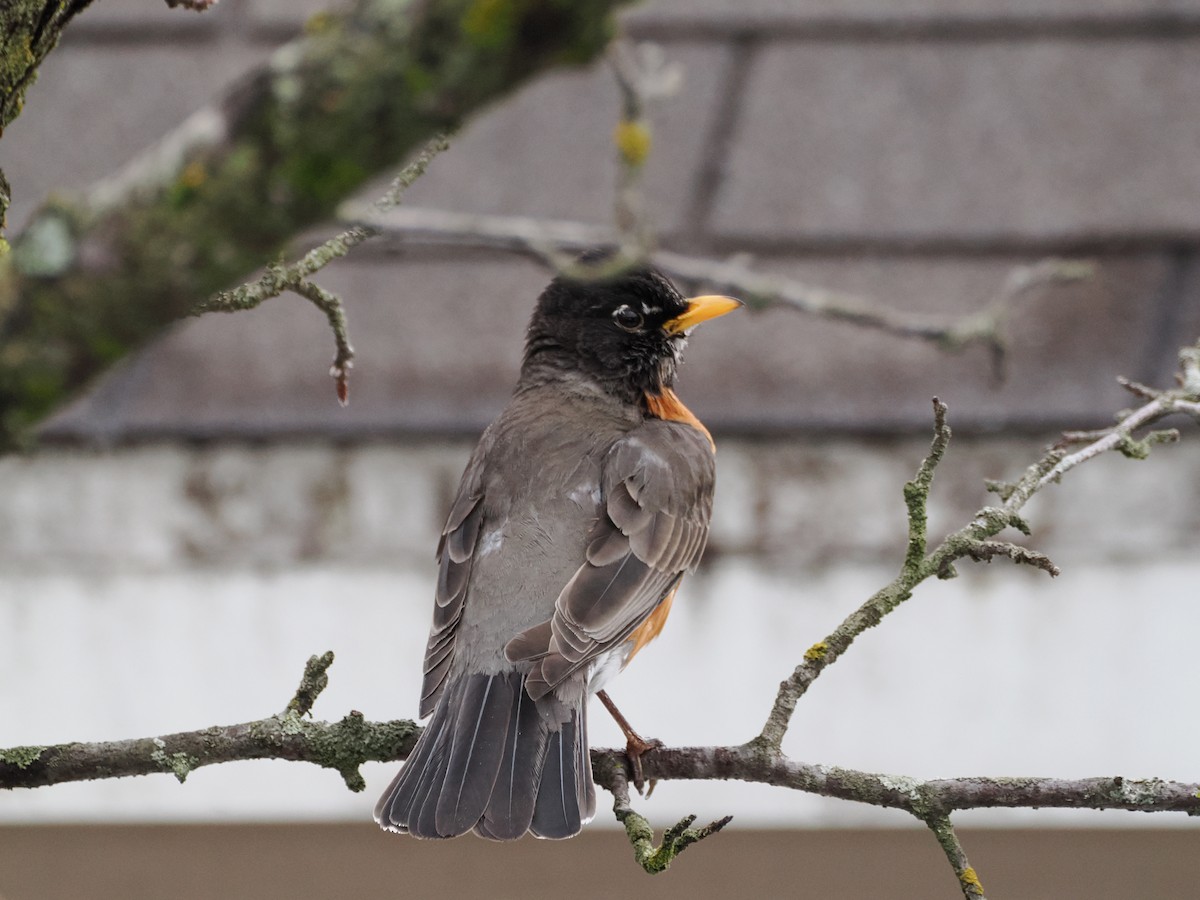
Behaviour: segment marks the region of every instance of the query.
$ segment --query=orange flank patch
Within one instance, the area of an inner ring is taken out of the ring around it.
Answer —
[[[677,588],[671,591],[658,605],[636,630],[632,632],[627,640],[633,644],[626,660],[626,665],[645,646],[658,637],[664,627],[670,612]]]
[[[672,389],[666,387],[660,395],[645,394],[647,408],[651,415],[661,419],[686,423],[700,431],[705,435],[715,451],[715,444],[710,433],[695,415],[685,406]]]

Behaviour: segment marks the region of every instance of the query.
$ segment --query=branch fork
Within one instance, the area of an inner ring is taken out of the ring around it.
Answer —
[[[215,294],[192,308],[193,316],[209,312],[234,312],[255,308],[267,300],[289,291],[308,300],[326,315],[334,337],[336,350],[330,373],[334,379],[337,398],[343,407],[349,403],[349,375],[355,355],[348,336],[347,318],[341,298],[317,284],[311,277],[331,262],[345,256],[356,246],[380,234],[379,229],[370,224],[355,224],[310,250],[299,260],[290,264],[279,262],[268,266],[261,277],[236,288]],[[428,142],[415,159],[396,176],[386,193],[371,205],[372,212],[378,214],[399,204],[405,190],[423,174],[434,157],[449,147],[448,137],[439,134]]]

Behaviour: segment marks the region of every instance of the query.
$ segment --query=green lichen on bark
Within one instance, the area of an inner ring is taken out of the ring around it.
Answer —
[[[19,746],[0,751],[0,763],[12,765],[21,770],[26,769],[40,758],[45,748],[40,746]]]
[[[629,806],[618,801],[614,806],[614,815],[625,828],[627,838],[632,846],[636,862],[649,874],[658,874],[667,870],[676,857],[688,847],[720,831],[733,819],[730,815],[701,828],[691,828],[696,818],[693,814],[687,816],[666,830],[659,845],[654,845],[654,831],[647,819],[634,811]]]
[[[311,713],[312,707],[320,693],[327,687],[329,679],[328,670],[332,665],[335,657],[331,650],[321,655],[313,655],[308,660],[300,683],[295,694],[289,703],[285,712],[294,714],[298,717]]]
[[[6,0],[0,7],[0,139],[9,124],[22,113],[27,89],[36,81],[38,70],[46,57],[57,45],[63,30],[74,17],[90,4],[91,0]],[[9,184],[0,171],[0,231],[1,233],[10,198]],[[6,249],[0,240],[0,255]]]
[[[60,242],[57,264],[49,268],[21,237],[0,264],[0,445],[17,445],[30,427],[115,361],[140,346],[207,297],[280,255],[290,237],[332,215],[337,204],[371,177],[392,167],[434,134],[454,130],[467,116],[550,66],[587,62],[603,50],[611,36],[611,12],[629,0],[520,0],[498,13],[484,0],[360,0],[348,13],[322,15],[302,39],[277,51],[269,65],[229,93],[219,109],[221,138],[198,141],[174,163],[171,173],[109,202],[63,201],[34,217],[31,235],[45,219],[54,219]]]
[[[358,769],[363,762],[385,758],[394,754],[396,748],[415,738],[420,729],[411,721],[399,720],[389,723],[367,723],[361,712],[353,711],[327,729],[315,730],[307,736],[313,751],[312,761],[324,767],[339,771],[350,791],[361,792],[367,787]]]
[[[200,759],[183,752],[167,754],[165,749],[166,743],[160,739],[153,739],[155,749],[150,753],[151,758],[163,771],[173,774],[180,783],[185,783],[187,776],[201,763]]]
[[[914,479],[904,485],[903,493],[908,514],[909,535],[903,569],[908,576],[914,576],[924,559],[927,545],[927,506],[935,471],[944,455],[952,433],[946,422],[947,406],[935,397],[933,403],[935,421],[934,436],[928,456],[923,460]]]

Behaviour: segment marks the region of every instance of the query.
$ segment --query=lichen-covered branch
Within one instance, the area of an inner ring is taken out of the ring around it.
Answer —
[[[525,249],[550,267],[554,273],[582,279],[605,278],[646,262],[657,244],[657,237],[642,187],[645,165],[653,147],[653,132],[649,109],[651,103],[675,93],[683,82],[680,66],[669,63],[659,45],[620,40],[610,47],[608,58],[621,98],[620,112],[612,137],[616,152],[616,178],[613,207],[615,232],[606,232],[586,247],[605,245],[615,248],[609,256],[584,262],[578,259],[577,251],[586,248],[533,233],[533,240]]]
[[[927,824],[940,845],[956,875],[965,900],[986,900],[982,884],[974,868],[970,865],[963,847],[949,816],[935,816],[927,820]]]
[[[929,454],[922,462],[914,479],[905,484],[904,491],[908,522],[908,539],[903,568],[914,572],[924,559],[927,545],[927,500],[931,490],[935,471],[946,451],[952,434],[946,420],[948,407],[937,398],[933,398],[934,422],[934,435]]]
[[[982,897],[982,887],[949,829],[949,814],[962,809],[1034,807],[1200,814],[1200,784],[1110,777],[1079,779],[971,777],[922,781],[904,776],[867,772],[790,760],[779,751],[763,752],[761,746],[735,746],[649,749],[642,757],[643,770],[651,780],[701,780],[734,779],[910,812],[933,829],[953,865],[967,897]],[[328,681],[332,652],[309,658],[297,691],[282,712],[257,721],[132,740],[17,747],[0,750],[0,789],[33,788],[68,782],[168,773],[182,782],[198,767],[239,760],[274,759],[309,762],[338,772],[350,790],[361,791],[365,786],[358,769],[363,762],[402,760],[411,752],[421,729],[412,721],[368,722],[355,710],[336,722],[312,721],[307,715]],[[631,808],[627,764],[624,750],[593,749],[592,759],[595,781],[614,795],[614,813],[624,826],[639,864],[649,873],[664,871],[681,851],[726,827],[730,816],[696,829],[691,815],[665,831],[658,846],[650,823]]]
[[[657,874],[667,870],[675,857],[688,847],[720,831],[732,821],[732,816],[726,816],[700,828],[691,828],[695,820],[695,815],[687,816],[666,830],[659,845],[654,845],[654,830],[647,819],[632,809],[630,798],[629,779],[623,758],[601,751],[593,754],[594,774],[597,783],[612,793],[614,815],[623,826],[634,852],[635,861],[649,874]]]
[[[111,364],[190,311],[198,301],[233,284],[281,253],[290,237],[323,220],[368,178],[393,167],[434,135],[455,130],[465,117],[551,66],[584,63],[603,53],[612,35],[611,13],[630,0],[528,0],[517,5],[465,0],[358,0],[347,13],[324,14],[311,21],[304,38],[278,50],[268,63],[120,173],[81,197],[52,202],[37,213],[0,264],[0,447],[17,444],[33,424]]]
[[[906,811],[923,820],[960,810],[986,808],[1056,808],[1200,814],[1200,783],[1109,776],[1079,779],[974,776],[923,781],[905,776],[868,772],[791,760],[780,754],[764,755],[751,745],[651,749],[641,757],[646,776],[654,780],[735,780],[770,785],[822,796]],[[0,789],[29,788],[78,781],[167,773],[182,779],[197,767],[236,760],[275,759],[309,762],[339,771],[353,790],[362,790],[356,767],[367,761],[393,761],[406,759],[421,729],[410,720],[370,722],[354,711],[337,722],[312,721],[290,708],[281,713],[252,722],[134,740],[19,747],[0,750]],[[624,750],[593,749],[592,760],[598,785],[629,794]]]
[[[1136,397],[1150,401],[1122,417],[1112,427],[1089,432],[1066,432],[1056,447],[1059,451],[1080,442],[1087,445],[1076,451],[1056,458],[1054,465],[1038,476],[1037,489],[1059,480],[1067,472],[1091,458],[1115,450],[1130,458],[1145,459],[1153,444],[1174,442],[1180,436],[1175,429],[1152,431],[1142,441],[1135,438],[1136,431],[1172,414],[1188,415],[1200,425],[1200,344],[1180,350],[1180,371],[1177,377],[1178,387],[1170,390],[1156,390],[1126,379],[1119,379],[1120,383]]]
[[[366,722],[360,713],[350,713],[337,722],[308,721],[288,712],[252,722],[132,740],[11,748],[0,752],[0,788],[32,788],[62,783],[168,772],[183,782],[191,771],[204,766],[241,760],[276,759],[308,762],[338,771],[353,791],[366,787],[357,769],[363,762],[392,760],[406,756],[420,730],[412,721]]]
[[[610,49],[609,59],[621,97],[621,113],[613,133],[613,142],[617,150],[617,178],[614,213],[620,247],[624,255],[640,259],[649,255],[657,242],[642,186],[644,168],[653,147],[653,132],[649,109],[653,102],[670,96],[678,91],[683,79],[681,67],[668,62],[661,48],[657,44],[619,41]]]
[[[0,6],[0,139],[9,124],[19,116],[24,106],[26,91],[36,80],[39,69],[47,56],[57,45],[66,26],[90,4],[93,0],[6,0]],[[9,250],[3,239],[4,222],[10,199],[10,188],[2,170],[0,170],[0,258]]]
[[[1200,816],[1200,784],[1153,779],[1128,779],[1118,776],[1072,779],[1009,777],[960,777],[922,781],[908,776],[868,772],[792,760],[781,754],[763,754],[756,745],[749,745],[718,747],[658,748],[647,751],[641,759],[647,777],[661,781],[730,779],[770,785],[838,799],[903,810],[924,821],[961,810],[987,808],[1056,808],[1153,812],[1177,812]],[[623,751],[593,751],[593,762],[598,770],[606,759],[624,760]]]
[[[245,311],[289,290],[307,299],[327,316],[337,349],[330,372],[335,381],[338,400],[344,406],[348,403],[349,375],[355,353],[349,342],[347,319],[341,299],[311,280],[311,276],[336,259],[343,257],[359,244],[379,234],[378,230],[368,225],[357,225],[344,230],[309,251],[296,263],[270,265],[259,279],[230,290],[220,292],[198,304],[192,313]],[[448,138],[437,134],[392,182],[387,192],[373,203],[374,209],[385,210],[399,203],[404,191],[423,175],[433,157],[449,147]]]
[[[1177,431],[1159,431],[1137,440],[1136,432],[1172,414],[1185,413],[1200,423],[1200,344],[1180,350],[1180,371],[1175,389],[1158,391],[1132,382],[1121,381],[1136,396],[1149,401],[1140,408],[1120,414],[1115,426],[1095,432],[1068,433],[1014,483],[989,482],[986,489],[1001,496],[1002,506],[983,506],[970,523],[949,535],[928,555],[927,506],[935,471],[951,439],[944,405],[934,398],[935,429],[930,452],[904,490],[910,537],[898,576],[847,617],[828,637],[810,647],[789,678],[782,682],[760,734],[743,747],[766,764],[788,765],[780,747],[799,699],[827,667],[839,658],[857,637],[911,597],[916,586],[931,577],[948,578],[955,576],[954,563],[964,558],[989,562],[998,556],[1057,575],[1060,570],[1044,553],[995,537],[1009,527],[1027,536],[1032,531],[1019,512],[1034,494],[1078,466],[1108,450],[1118,450],[1129,458],[1145,459],[1153,444],[1178,439]],[[984,896],[976,871],[969,866],[948,818],[950,809],[975,807],[959,805],[951,797],[969,779],[950,783],[927,782],[913,788],[920,805],[904,806],[930,826],[952,865],[967,899]],[[1129,784],[1120,778],[1094,786],[1107,798],[1126,799]],[[1076,782],[1061,795],[1068,805],[1077,805],[1096,795]],[[991,800],[1013,799],[1015,782],[1006,779]],[[1037,779],[1020,783],[1038,793],[1059,793],[1047,783]],[[1086,446],[1068,456],[1065,447],[1084,442]],[[1156,796],[1162,783],[1155,781],[1147,789]],[[1139,783],[1134,792],[1140,799],[1145,783]],[[1039,801],[1031,806],[1055,805]]]
[[[363,762],[395,760],[408,756],[421,730],[413,721],[367,722],[360,712],[352,711],[338,722],[319,722],[306,718],[314,701],[327,684],[326,672],[333,661],[333,653],[309,659],[299,688],[283,712],[253,722],[130,740],[18,747],[0,750],[0,788],[32,788],[68,782],[168,773],[183,783],[189,773],[203,766],[240,760],[277,759],[308,762],[337,771],[351,790],[360,791],[366,786],[358,770]]]
[[[310,714],[315,701],[328,685],[328,671],[335,658],[331,650],[319,656],[312,656],[306,664],[302,678],[295,694],[286,707],[285,712],[291,712],[301,716]]]
[[[1017,482],[988,482],[988,490],[1001,496],[1002,505],[981,507],[971,522],[948,535],[928,554],[926,509],[935,471],[951,438],[944,405],[934,400],[935,432],[930,451],[914,479],[905,485],[904,496],[908,514],[909,536],[905,558],[895,579],[854,611],[827,637],[810,647],[789,678],[782,682],[761,733],[750,743],[764,753],[778,752],[798,701],[822,672],[842,655],[859,635],[879,622],[911,596],[916,586],[930,578],[953,578],[955,563],[965,558],[985,562],[1001,556],[1057,576],[1059,569],[1044,553],[995,537],[1009,527],[1027,536],[1032,531],[1019,513],[1033,495],[1076,467],[1110,449],[1141,459],[1155,440],[1136,440],[1135,432],[1173,414],[1182,413],[1200,421],[1200,345],[1181,349],[1178,387],[1157,392],[1139,385],[1135,394],[1152,397],[1144,406],[1123,414],[1112,428],[1086,434],[1088,445],[1068,456],[1065,449],[1079,437],[1076,432],[1046,451],[1044,456],[1029,466]]]

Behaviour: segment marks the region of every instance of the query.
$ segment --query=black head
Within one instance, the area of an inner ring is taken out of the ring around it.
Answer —
[[[647,393],[657,394],[672,386],[688,333],[699,322],[726,313],[741,305],[739,301],[717,295],[686,299],[663,274],[650,267],[639,267],[613,277],[584,280],[559,275],[540,296],[528,329],[523,379],[551,378],[563,374],[582,375],[624,401],[635,402]],[[583,261],[596,261],[591,253]]]

